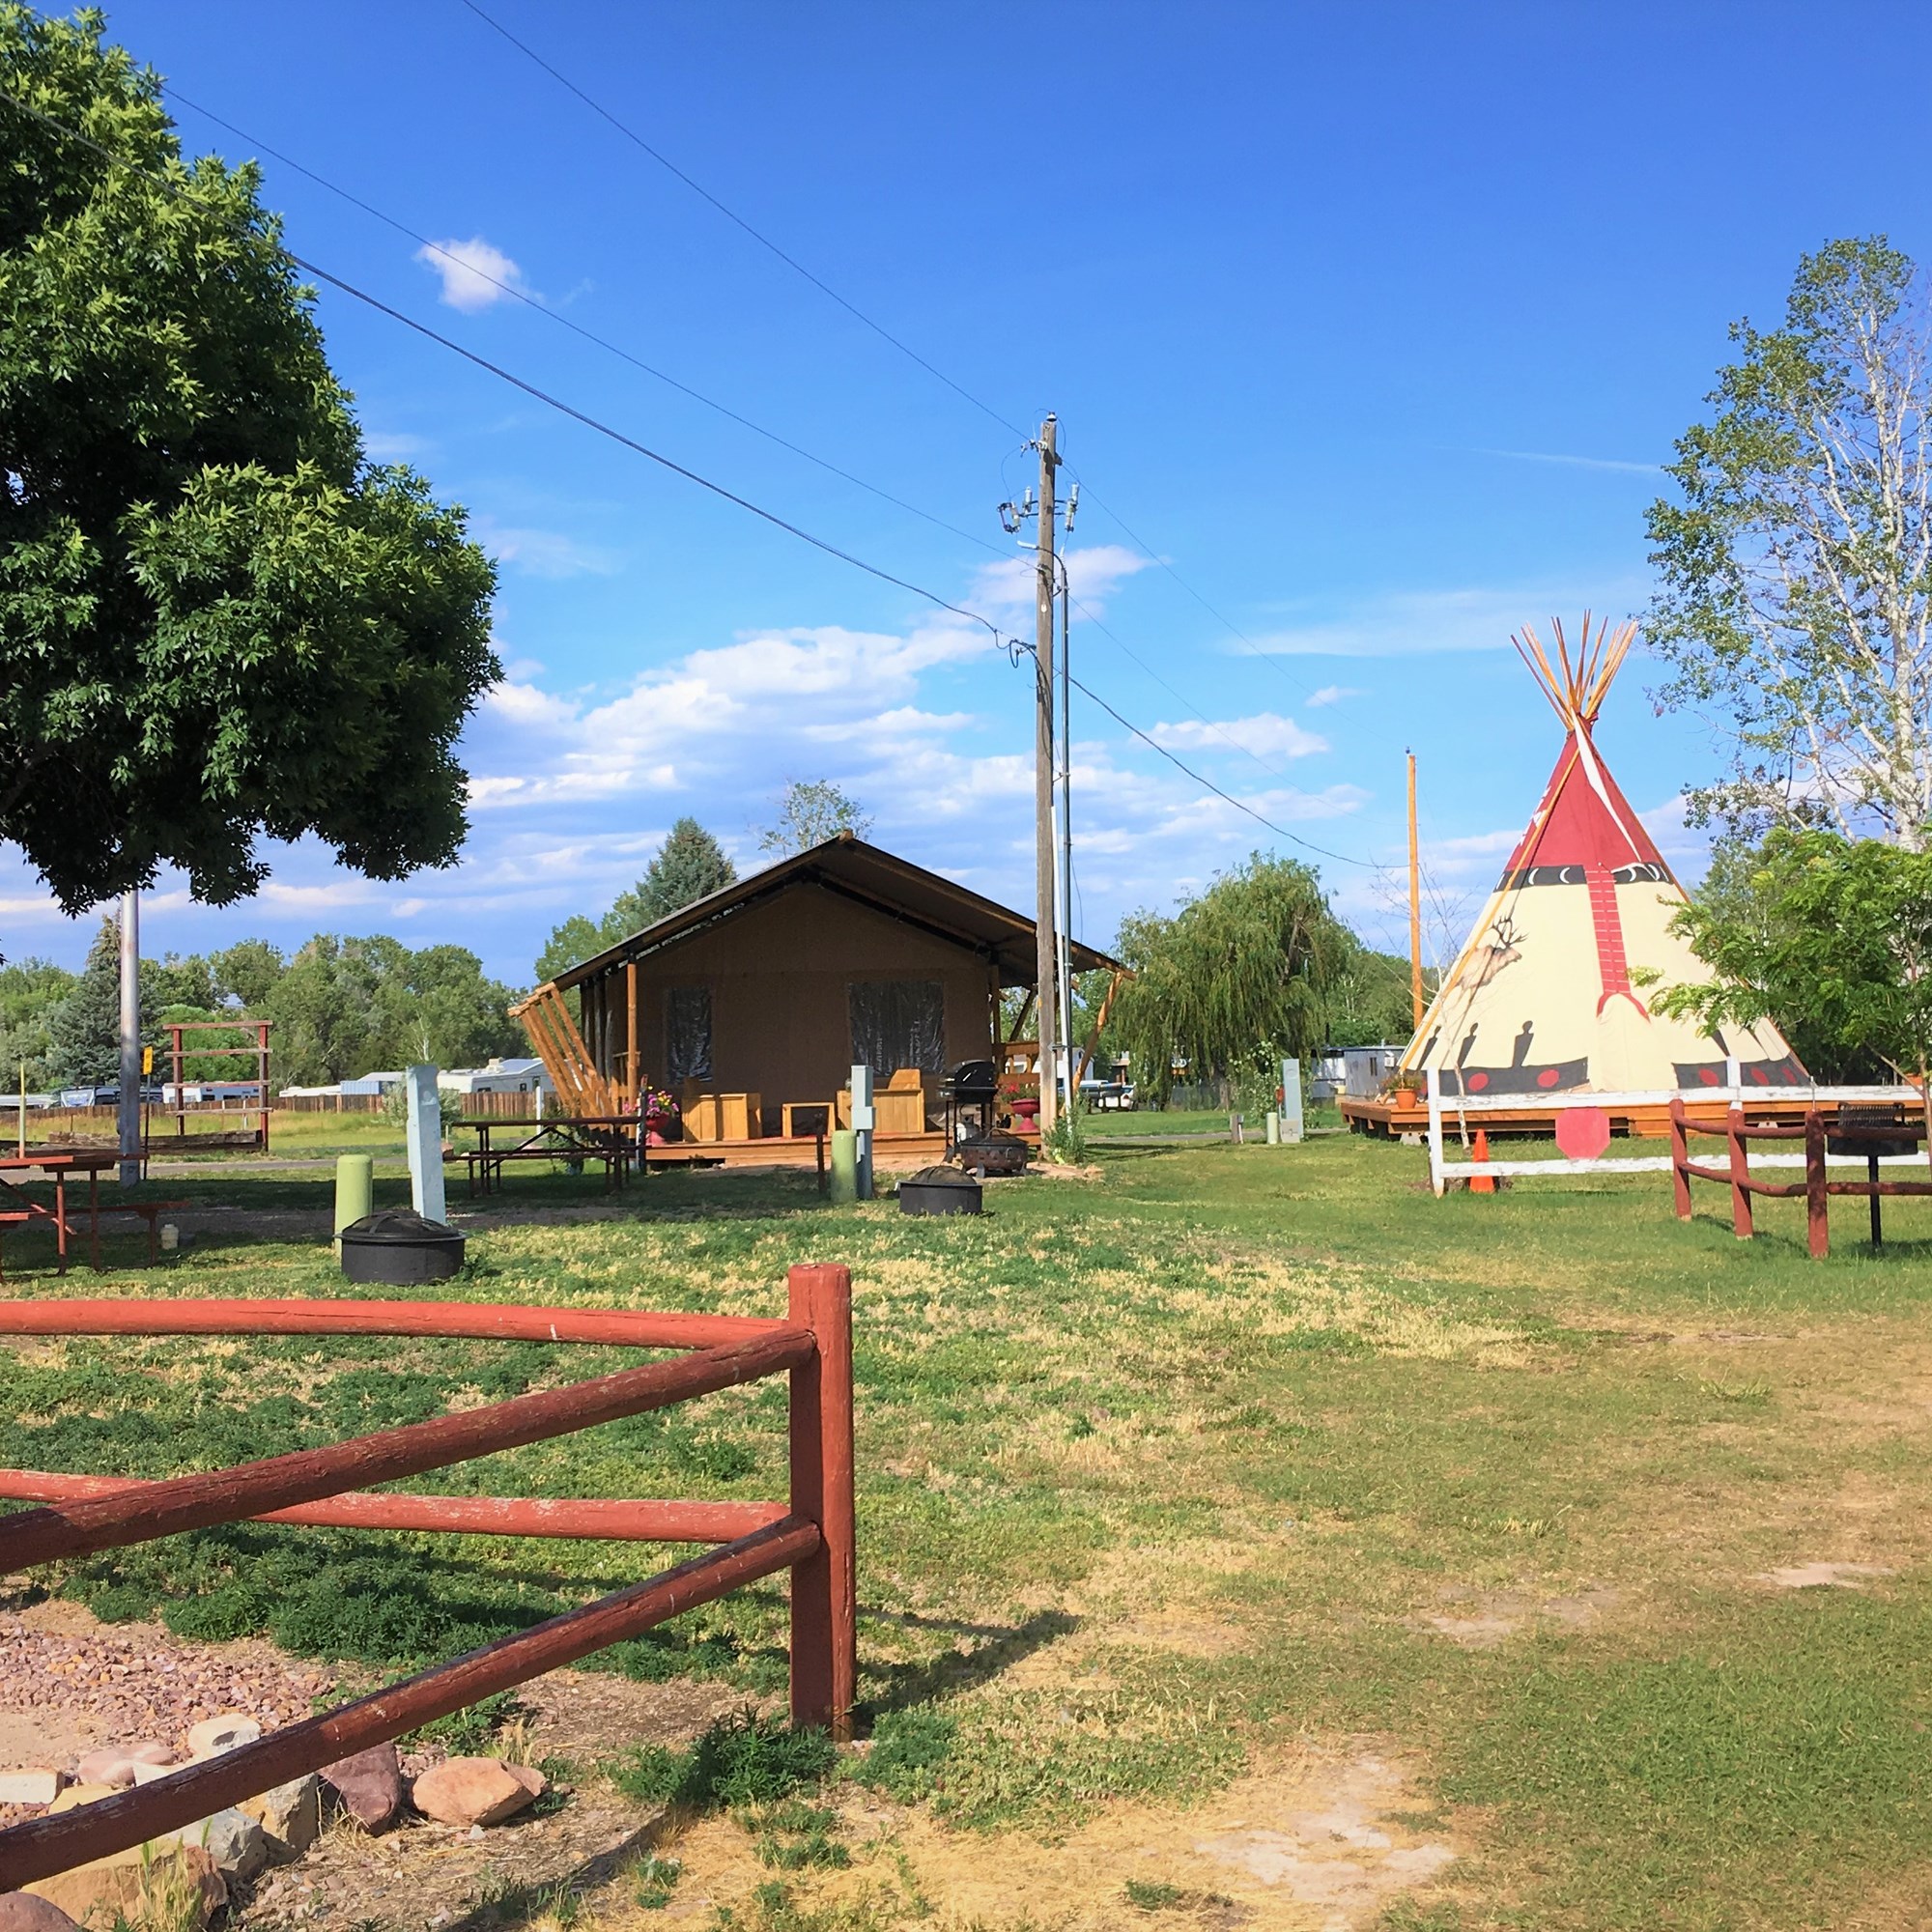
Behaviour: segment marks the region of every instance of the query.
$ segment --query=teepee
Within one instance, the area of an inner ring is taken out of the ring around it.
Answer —
[[[1669,926],[1686,896],[1604,763],[1591,734],[1607,691],[1635,639],[1635,624],[1591,629],[1588,613],[1574,657],[1560,624],[1555,627],[1555,664],[1531,629],[1512,640],[1564,725],[1565,741],[1545,793],[1465,946],[1440,987],[1400,1066],[1420,1080],[1434,1066],[1445,1095],[1688,1090],[1724,1085],[1728,1058],[1737,1058],[1743,1082],[1766,1088],[1805,1084],[1807,1075],[1775,1027],[1699,1029],[1653,1011],[1649,1001],[1663,986],[1709,981],[1712,971]]]

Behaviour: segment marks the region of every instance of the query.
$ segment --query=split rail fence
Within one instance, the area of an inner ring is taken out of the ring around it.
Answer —
[[[1916,1141],[1918,1135],[1910,1119],[1876,1120],[1877,1109],[1845,1104],[1833,1116],[1813,1107],[1800,1123],[1750,1123],[1741,1106],[1731,1106],[1722,1127],[1690,1121],[1679,1100],[1670,1109],[1671,1161],[1677,1217],[1689,1221],[1692,1211],[1690,1180],[1696,1179],[1726,1185],[1731,1189],[1734,1233],[1740,1240],[1754,1237],[1752,1196],[1805,1201],[1808,1254],[1815,1260],[1829,1255],[1829,1201],[1832,1196],[1866,1198],[1870,1203],[1870,1233],[1874,1249],[1883,1243],[1879,1203],[1885,1198],[1932,1196],[1932,1180],[1888,1181],[1879,1179],[1878,1169],[1885,1162],[1921,1167],[1924,1159],[1918,1152],[1880,1152],[1879,1149]],[[1751,1174],[1749,1145],[1755,1141],[1803,1140],[1803,1156],[1768,1156],[1760,1165],[1804,1168],[1802,1181],[1783,1183],[1764,1180]],[[1720,1169],[1690,1160],[1688,1136],[1694,1133],[1724,1139],[1727,1161]],[[1863,1181],[1831,1180],[1827,1164],[1835,1158],[1868,1166],[1868,1178]]]
[[[856,1678],[850,1275],[842,1265],[792,1267],[787,1319],[408,1301],[233,1300],[0,1302],[0,1335],[377,1335],[531,1341],[688,1350],[681,1357],[229,1469],[149,1482],[0,1470],[0,1494],[55,1505],[0,1518],[0,1574],[247,1520],[337,1526],[716,1545],[643,1581],[248,1745],[95,1803],[0,1830],[0,1893],[181,1829],[226,1806],[397,1737],[781,1570],[790,1570],[790,1700],[792,1722],[849,1738]],[[789,1374],[789,1494],[786,1502],[475,1498],[356,1492],[781,1374]]]

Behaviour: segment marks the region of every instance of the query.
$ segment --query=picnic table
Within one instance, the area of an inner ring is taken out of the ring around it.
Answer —
[[[467,1165],[469,1195],[493,1193],[499,1188],[505,1164],[520,1161],[596,1161],[604,1165],[607,1189],[622,1187],[637,1154],[639,1121],[636,1115],[526,1118],[479,1118],[453,1122],[451,1127],[475,1130],[477,1147],[455,1151]],[[523,1135],[505,1146],[497,1135]]]
[[[99,1268],[99,1175],[105,1169],[117,1166],[120,1158],[117,1151],[98,1149],[43,1150],[0,1156],[0,1231],[40,1221],[51,1222],[55,1231],[61,1274],[67,1271],[72,1228],[68,1206],[68,1182],[70,1176],[87,1176],[87,1208],[91,1263]],[[52,1207],[31,1199],[18,1184],[31,1172],[52,1180],[55,1198]]]

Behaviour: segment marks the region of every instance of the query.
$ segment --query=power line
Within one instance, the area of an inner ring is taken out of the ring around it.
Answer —
[[[992,620],[841,549],[537,386],[291,249],[282,250],[296,266],[588,429],[651,461],[838,560],[987,629],[998,644],[1015,658],[1034,655],[1033,646],[1003,635]],[[1069,676],[1069,682],[1123,728],[1198,784],[1289,842],[1335,861],[1378,871],[1376,864],[1321,847],[1278,825],[1198,772],[1134,724],[1084,681]],[[92,151],[113,165],[142,177],[175,196],[195,199],[189,185],[144,168],[1,88],[0,99],[50,130]]]
[[[865,326],[979,411],[1014,435],[1026,434],[838,292],[702,185],[478,5],[476,0],[460,0],[469,11],[641,151],[754,241]]]
[[[724,417],[833,475],[911,515],[997,554],[1005,554],[998,546],[867,480],[747,416],[559,312],[526,291],[494,275],[376,206],[166,84],[163,94],[424,248],[579,336]]]
[[[984,626],[1004,647],[1009,643],[989,618],[957,605],[923,586],[855,555],[537,386],[291,249],[283,249],[289,260],[300,269],[465,359],[545,405],[824,553],[874,578],[921,597],[936,607]],[[58,134],[82,144],[113,164],[147,179],[172,194],[195,198],[185,185],[140,166],[0,88],[0,98]]]

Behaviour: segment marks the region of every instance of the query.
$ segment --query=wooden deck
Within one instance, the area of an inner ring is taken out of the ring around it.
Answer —
[[[1337,1102],[1345,1122],[1352,1131],[1387,1138],[1428,1134],[1429,1116],[1426,1098],[1419,1093],[1410,1106],[1399,1106],[1391,1096],[1343,1097]],[[1520,1107],[1490,1106],[1469,1116],[1472,1130],[1478,1124],[1491,1136],[1549,1136],[1554,1132],[1555,1111],[1526,1096]],[[1744,1103],[1752,1123],[1801,1124],[1808,1108],[1816,1104],[1806,1088],[1786,1093],[1774,1090],[1745,1094]],[[1613,1105],[1608,1108],[1613,1132],[1642,1138],[1667,1139],[1670,1130],[1669,1102],[1662,1098],[1653,1105]],[[1709,1101],[1687,1100],[1687,1116],[1693,1122],[1722,1129],[1732,1095],[1720,1088]],[[1442,1109],[1446,1125],[1457,1120],[1454,1096],[1445,1096]]]
[[[821,1154],[829,1166],[829,1142],[822,1136],[769,1136],[745,1139],[679,1142],[644,1149],[646,1164],[651,1169],[714,1165],[728,1167],[795,1167],[816,1170]],[[946,1160],[950,1145],[944,1132],[935,1130],[918,1134],[873,1134],[873,1164],[875,1169],[922,1167]],[[1035,1146],[1037,1136],[1022,1136]]]

